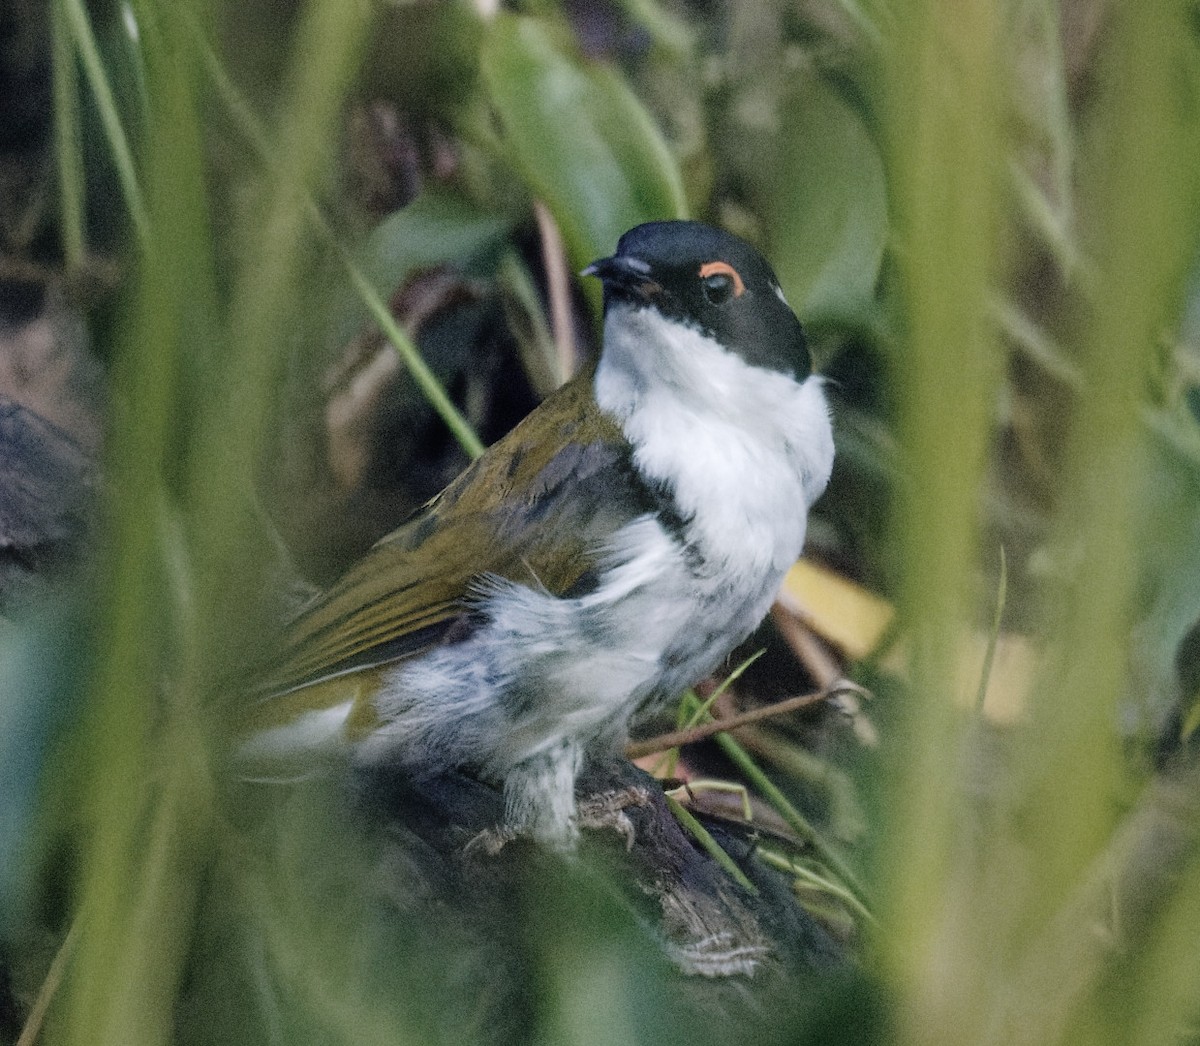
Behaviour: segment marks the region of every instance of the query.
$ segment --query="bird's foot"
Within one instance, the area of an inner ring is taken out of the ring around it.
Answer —
[[[592,795],[579,803],[576,822],[580,828],[594,829],[607,828],[613,829],[623,838],[627,852],[632,849],[635,839],[635,832],[633,823],[625,811],[632,807],[647,807],[651,805],[651,794],[646,788],[639,786],[630,786],[625,788]]]
[[[557,831],[552,834],[537,831],[527,825],[513,824],[498,824],[492,828],[486,828],[468,840],[462,851],[469,858],[494,858],[510,843],[525,839],[555,853],[570,854],[575,852],[575,844],[580,836],[574,824],[569,825],[569,831]]]
[[[495,858],[508,845],[519,840],[526,840],[556,852],[568,854],[574,851],[579,832],[573,823],[567,823],[566,827],[556,824],[552,831],[535,825],[505,823],[482,830],[468,841],[464,849],[464,855],[470,858]]]
[[[625,811],[632,807],[647,807],[651,805],[651,793],[640,785],[593,794],[580,802],[566,832],[555,822],[556,831],[538,830],[538,825],[505,824],[484,829],[469,840],[464,849],[464,854],[469,857],[496,857],[509,844],[520,839],[531,839],[563,852],[572,852],[580,829],[610,829],[616,831],[625,842],[626,850],[631,850],[635,840],[634,824]]]
[[[468,841],[463,852],[468,858],[485,857],[493,858],[499,855],[506,845],[528,834],[516,828],[499,825],[482,830]]]

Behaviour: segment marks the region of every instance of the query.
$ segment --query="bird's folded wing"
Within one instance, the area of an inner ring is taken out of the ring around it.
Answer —
[[[595,406],[588,373],[558,391],[400,528],[380,540],[339,582],[300,614],[290,629],[282,655],[257,690],[268,700],[349,673],[366,672],[429,648],[472,628],[472,599],[481,580],[497,576],[559,595],[584,583],[593,557],[619,526],[651,509],[651,498],[631,467],[630,448],[616,424]]]

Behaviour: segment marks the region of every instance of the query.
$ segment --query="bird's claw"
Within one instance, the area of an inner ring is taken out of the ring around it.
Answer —
[[[592,795],[578,804],[577,823],[580,828],[596,829],[607,828],[615,830],[624,840],[626,850],[631,851],[635,840],[635,831],[633,823],[625,811],[631,807],[646,807],[652,804],[649,790],[639,786],[630,786],[625,788]]]
[[[514,828],[505,826],[496,826],[482,830],[469,840],[463,851],[468,858],[483,857],[493,858],[499,855],[501,851],[507,844],[521,837],[523,833]]]
[[[523,838],[533,838],[561,850],[572,850],[578,829],[613,829],[624,839],[626,851],[632,849],[636,835],[633,822],[625,811],[632,807],[646,807],[651,805],[651,795],[647,789],[637,786],[630,787],[594,794],[579,802],[568,840],[543,837],[535,830],[517,825],[500,825],[484,829],[469,840],[464,849],[464,855],[471,858],[480,857],[494,858],[510,843]]]

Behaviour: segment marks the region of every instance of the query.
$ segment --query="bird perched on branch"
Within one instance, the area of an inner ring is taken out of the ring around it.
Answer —
[[[397,763],[419,775],[459,768],[504,788],[507,831],[569,849],[579,831],[575,779],[587,755],[618,748],[634,715],[654,701],[669,699],[716,668],[766,615],[786,571],[801,553],[808,509],[826,487],[835,451],[821,379],[813,375],[805,336],[765,258],[738,237],[697,222],[670,221],[639,225],[620,238],[616,253],[584,269],[604,287],[604,345],[597,365],[555,393],[407,522],[383,539],[292,623],[281,655],[252,708],[254,753],[286,753],[336,738],[360,761]]]

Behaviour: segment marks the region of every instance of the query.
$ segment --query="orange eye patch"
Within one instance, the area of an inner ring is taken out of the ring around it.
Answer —
[[[740,275],[732,266],[725,262],[717,260],[704,263],[699,270],[699,277],[703,279],[717,275],[725,275],[731,279],[733,288],[733,297],[740,297],[745,291],[745,285]]]

